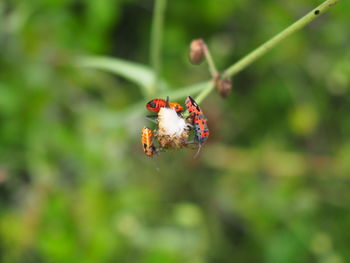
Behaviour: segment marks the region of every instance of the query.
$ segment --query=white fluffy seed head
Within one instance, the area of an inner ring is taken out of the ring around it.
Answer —
[[[179,117],[175,110],[170,108],[162,107],[159,112],[158,115],[159,130],[160,130],[165,134],[171,136],[182,136],[183,132],[187,132],[187,126],[185,120],[181,117]]]

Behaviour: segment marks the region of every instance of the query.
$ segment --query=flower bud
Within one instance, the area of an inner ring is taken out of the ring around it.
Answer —
[[[194,64],[199,64],[203,61],[204,55],[204,46],[205,44],[203,40],[201,39],[196,39],[198,40],[193,40],[190,45],[190,49],[189,56],[190,62]]]
[[[223,79],[217,79],[215,83],[217,92],[221,95],[221,97],[225,98],[230,94],[232,87],[232,82],[230,78],[225,78]]]

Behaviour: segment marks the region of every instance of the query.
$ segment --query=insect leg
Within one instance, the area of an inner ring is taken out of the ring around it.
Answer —
[[[154,115],[150,116],[146,116],[146,119],[154,123],[158,124],[158,121],[156,119],[152,119],[157,116],[152,116]]]

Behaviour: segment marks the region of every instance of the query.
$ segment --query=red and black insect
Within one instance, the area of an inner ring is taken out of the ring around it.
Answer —
[[[207,120],[204,115],[198,104],[196,103],[192,97],[188,96],[186,100],[186,108],[187,106],[189,112],[189,116],[193,122],[193,124],[195,132],[195,139],[199,144],[200,146],[206,142],[209,136],[209,130],[207,124]]]
[[[180,113],[183,111],[183,107],[178,103],[174,102],[170,102],[169,104],[168,100],[158,98],[150,101],[146,104],[146,106],[149,111],[158,113],[162,107],[167,107],[167,105],[168,103],[168,107],[172,108],[173,109],[178,113]]]

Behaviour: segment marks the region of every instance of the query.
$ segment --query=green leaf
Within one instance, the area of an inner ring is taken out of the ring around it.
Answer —
[[[100,57],[82,57],[78,59],[77,64],[82,67],[91,68],[102,70],[113,73],[126,79],[136,84],[141,87],[144,94],[146,95],[150,93],[150,89],[153,84],[154,80],[154,73],[151,68],[150,68],[145,65],[116,58]]]

